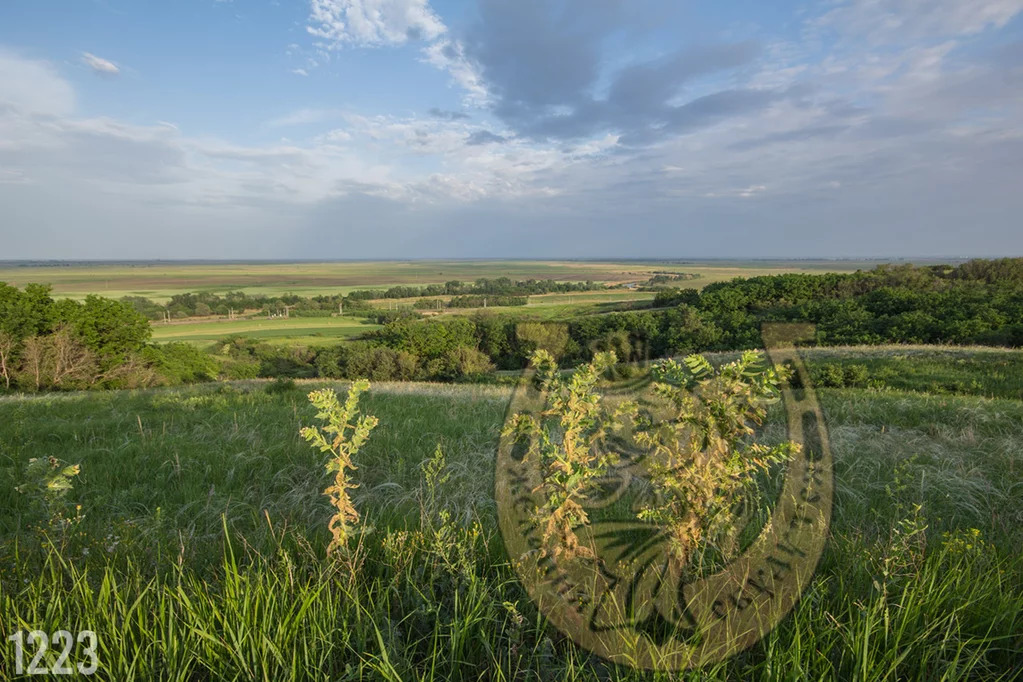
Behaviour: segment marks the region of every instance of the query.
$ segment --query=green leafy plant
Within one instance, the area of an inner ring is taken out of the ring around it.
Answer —
[[[344,549],[360,517],[352,502],[348,491],[357,487],[350,479],[349,472],[357,469],[353,459],[368,439],[370,433],[379,423],[375,416],[359,414],[358,405],[360,395],[369,389],[370,383],[365,380],[358,380],[352,384],[343,403],[332,389],[324,389],[312,392],[308,396],[310,403],[319,410],[315,417],[325,423],[322,427],[311,426],[302,428],[300,433],[312,446],[332,455],[326,466],[328,472],[334,475],[333,483],[323,492],[328,496],[335,511],[328,524],[332,537],[328,550],[328,555]]]
[[[73,479],[81,473],[80,464],[70,465],[55,457],[30,458],[23,475],[24,483],[15,488],[18,492],[27,496],[42,512],[46,519],[47,530],[56,533],[62,540],[68,529],[82,520],[80,504],[75,506],[72,514],[65,498],[73,487]]]
[[[434,525],[442,510],[442,504],[438,498],[439,489],[450,481],[451,474],[447,469],[447,462],[441,445],[438,443],[432,456],[420,464],[423,474],[423,481],[419,493],[419,500],[422,526],[426,527]]]
[[[595,387],[604,372],[617,363],[614,352],[598,353],[592,362],[581,367],[567,378],[561,374],[553,356],[542,348],[532,353],[531,364],[537,371],[537,379],[545,397],[545,406],[539,417],[528,414],[515,414],[506,427],[503,435],[530,442],[527,456],[539,458],[542,481],[538,489],[543,500],[536,514],[544,544],[557,558],[592,557],[593,551],[580,543],[574,529],[589,523],[584,503],[617,458],[615,453],[604,451],[601,446],[608,432],[616,427],[618,412],[607,412]]]
[[[657,420],[649,416],[634,414],[636,442],[650,449],[652,462],[649,467],[655,497],[640,510],[638,517],[665,526],[672,557],[684,567],[709,546],[726,555],[737,549],[743,497],[755,492],[755,474],[768,471],[772,465],[787,460],[799,447],[790,441],[770,448],[762,444],[743,444],[766,416],[766,404],[779,398],[779,386],[785,371],[764,366],[762,353],[747,351],[737,360],[716,369],[702,356],[690,355],[681,363],[669,359],[654,366],[654,391],[668,408],[668,418]]]

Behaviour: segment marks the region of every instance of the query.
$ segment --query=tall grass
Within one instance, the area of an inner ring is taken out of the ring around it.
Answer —
[[[906,550],[918,541],[916,528],[899,529],[881,543],[836,537],[831,557],[793,615],[753,649],[715,669],[681,675],[642,674],[594,659],[549,628],[524,596],[507,564],[492,559],[500,539],[477,528],[443,526],[434,530],[395,531],[375,538],[366,535],[355,565],[346,566],[282,548],[272,557],[239,557],[228,544],[214,580],[203,579],[187,568],[171,566],[151,577],[133,565],[79,568],[53,551],[18,589],[2,589],[0,607],[5,629],[91,629],[100,634],[99,680],[312,680],[357,679],[446,680],[479,679],[913,679],[1018,679],[1023,634],[1023,597],[1020,572],[972,533],[956,533],[932,547]]]
[[[382,421],[361,454],[355,501],[370,527],[344,562],[325,562],[329,505],[323,497],[323,460],[298,437],[298,427],[312,418],[305,396],[311,386],[270,393],[255,385],[0,399],[0,636],[21,630],[94,629],[100,640],[98,680],[479,680],[799,679],[906,680],[1023,679],[1023,401],[842,389],[820,391],[835,450],[837,488],[833,528],[815,580],[789,618],[753,648],[714,669],[675,674],[643,674],[596,659],[548,626],[520,587],[495,528],[493,456],[507,401],[505,390],[486,387],[377,387],[364,397],[364,409]],[[83,519],[63,535],[42,534],[38,511],[13,490],[29,457],[51,456],[83,465],[67,502],[82,504]],[[447,459],[431,492],[422,472],[440,442]],[[782,421],[774,414],[763,433],[767,442],[784,439]],[[0,658],[0,680],[13,678],[9,647]]]

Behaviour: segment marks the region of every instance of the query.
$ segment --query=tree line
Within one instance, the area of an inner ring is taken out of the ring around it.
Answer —
[[[23,290],[0,284],[0,386],[24,389],[134,386],[207,380],[276,377],[368,378],[372,380],[472,380],[499,370],[521,369],[535,350],[545,350],[563,366],[590,362],[598,352],[612,352],[625,361],[703,352],[754,349],[760,346],[760,326],[766,321],[805,321],[815,323],[818,345],[903,343],[1023,346],[1023,259],[974,260],[958,266],[884,266],[848,274],[789,274],[737,279],[698,289],[670,288],[661,290],[648,310],[580,315],[555,323],[478,311],[471,315],[422,319],[414,310],[376,311],[384,328],[328,348],[284,347],[244,338],[227,338],[206,351],[184,344],[149,345],[149,324],[133,304],[90,296],[82,302],[52,300],[48,287],[30,284]],[[238,305],[243,298],[229,294],[222,298]],[[325,302],[337,297],[312,297]]]
[[[299,317],[323,317],[341,313],[357,316],[374,316],[374,310],[367,301],[375,299],[397,299],[420,298],[414,305],[417,309],[525,306],[529,295],[603,290],[605,285],[594,282],[559,282],[550,279],[514,281],[506,277],[492,279],[480,278],[472,282],[452,281],[420,287],[410,286],[396,286],[383,290],[361,289],[346,294],[322,295],[307,297],[291,294],[273,296],[248,294],[242,291],[231,291],[222,295],[210,292],[192,292],[173,295],[165,305],[142,296],[127,296],[120,298],[149,320],[181,319],[198,316],[226,316],[251,311],[269,315],[282,314]],[[427,297],[450,296],[452,300],[442,304]]]
[[[151,332],[149,321],[129,304],[93,295],[88,296],[81,302],[68,299],[53,300],[49,286],[28,283],[23,290],[0,282],[0,388],[26,390],[104,388],[129,388],[212,379],[216,376],[215,361],[201,350],[184,344],[153,345],[148,343]]]
[[[378,290],[357,290],[349,294],[349,298],[358,299],[377,299],[381,298],[396,299],[439,296],[521,296],[601,290],[605,288],[604,284],[592,281],[578,282],[561,282],[551,279],[540,280],[534,279],[515,281],[507,277],[493,278],[478,278],[472,283],[453,280],[442,284],[431,284],[420,287],[410,286],[394,286],[382,292]]]
[[[747,350],[761,347],[760,326],[769,321],[803,321],[815,323],[817,345],[935,344],[1023,346],[1023,259],[975,260],[959,266],[882,265],[872,270],[846,274],[790,274],[745,278],[710,285],[703,290],[676,288],[661,290],[650,310],[581,315],[556,324],[478,313],[472,316],[421,321],[406,319],[391,322],[363,343],[420,358],[435,358],[447,348],[440,341],[457,337],[459,345],[479,351],[498,369],[521,369],[532,351],[545,349],[563,365],[590,362],[596,353],[610,351],[630,360],[682,355],[698,352]],[[348,376],[341,362],[333,372],[339,376]]]

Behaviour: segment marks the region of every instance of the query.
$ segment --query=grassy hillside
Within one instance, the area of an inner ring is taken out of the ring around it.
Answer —
[[[304,394],[319,382],[289,386],[250,382],[176,390],[0,397],[0,621],[5,627],[92,628],[100,634],[100,679],[669,679],[615,668],[592,658],[545,623],[519,585],[497,532],[492,491],[494,452],[510,392],[504,387],[403,384],[375,384],[363,406],[382,421],[358,459],[356,503],[374,529],[362,538],[362,553],[348,566],[325,562],[328,511],[321,457],[298,438],[298,428],[313,418]],[[812,587],[778,628],[747,653],[691,679],[1018,679],[1023,661],[1023,401],[1005,383],[984,397],[991,359],[982,354],[959,355],[960,362],[917,363],[904,388],[824,388],[820,392],[836,459],[836,496],[831,538]],[[40,543],[39,516],[25,497],[14,492],[28,458],[51,456],[83,465],[70,500],[81,505],[82,520],[64,535],[49,529],[56,548]],[[440,443],[446,455],[448,479],[433,498],[425,492],[421,465]],[[903,362],[897,354],[844,350],[841,362],[867,364],[876,372]],[[951,380],[975,376],[955,396],[928,393],[927,386]],[[773,413],[765,426],[766,439],[783,437],[781,414]]]

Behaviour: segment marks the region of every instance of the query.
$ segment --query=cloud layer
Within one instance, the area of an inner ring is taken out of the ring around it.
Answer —
[[[1023,44],[1017,27],[1023,0],[847,0],[798,18],[796,30],[784,36],[763,30],[703,32],[699,41],[668,40],[656,21],[637,21],[633,5],[622,0],[479,0],[472,17],[456,31],[424,0],[311,0],[308,18],[309,46],[340,57],[360,48],[410,47],[421,61],[445,71],[462,96],[460,105],[426,96],[418,112],[389,113],[315,104],[265,119],[260,128],[274,143],[240,142],[166,124],[141,124],[80,114],[75,91],[56,63],[0,51],[0,200],[6,209],[4,242],[12,257],[147,257],[678,256],[821,256],[1001,254],[1023,252],[1019,219],[1023,205]],[[85,52],[81,60],[98,73],[114,75],[117,65]]]

